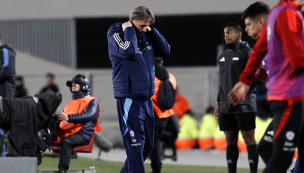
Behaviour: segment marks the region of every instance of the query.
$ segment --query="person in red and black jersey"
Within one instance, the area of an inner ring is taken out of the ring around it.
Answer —
[[[303,17],[301,13],[302,5],[304,5],[304,0],[282,0],[271,10],[268,16],[267,24],[263,29],[249,57],[249,60],[244,70],[240,76],[239,81],[234,87],[229,94],[229,98],[233,104],[237,104],[240,100],[244,100],[249,86],[252,82],[263,59],[267,73],[266,85],[268,89],[267,98],[274,116],[273,126],[274,130],[274,141],[273,152],[270,160],[263,173],[285,173],[292,161],[295,149],[298,146],[300,158],[302,154],[301,144],[303,139],[301,131],[304,109],[304,92],[303,88],[304,78],[304,39]],[[304,166],[303,161],[299,160],[302,168]]]
[[[246,27],[245,30],[247,33],[251,38],[256,40],[259,36],[263,28],[266,24],[267,18],[267,16],[269,12],[269,6],[266,4],[262,2],[256,2],[252,4],[243,12],[243,13],[241,17],[242,21],[243,19]],[[257,149],[258,152],[265,164],[269,162],[272,153],[273,139],[273,122],[271,122],[265,132],[263,136],[260,140]],[[273,117],[269,104],[268,105],[266,97],[267,91],[267,89],[264,82],[260,82],[257,86],[257,112],[258,116],[263,117]],[[262,80],[266,80],[264,75],[263,74],[264,79]]]

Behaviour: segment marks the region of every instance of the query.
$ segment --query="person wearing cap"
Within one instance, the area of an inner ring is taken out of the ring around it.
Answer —
[[[64,108],[64,111],[60,112],[57,116],[60,121],[59,127],[57,131],[58,137],[56,143],[60,143],[60,152],[59,169],[58,173],[64,173],[68,170],[69,166],[71,153],[71,149],[78,146],[88,145],[91,140],[94,131],[100,132],[101,128],[98,123],[100,115],[100,106],[98,100],[94,97],[90,96],[90,83],[84,75],[77,74],[71,81],[67,81],[66,85],[69,87],[72,94],[72,101],[66,104]]]

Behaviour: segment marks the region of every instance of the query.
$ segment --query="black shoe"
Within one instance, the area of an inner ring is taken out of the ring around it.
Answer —
[[[56,173],[66,173],[68,171],[65,169],[60,167],[58,172]]]

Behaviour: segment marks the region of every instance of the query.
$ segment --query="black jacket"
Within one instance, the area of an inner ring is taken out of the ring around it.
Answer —
[[[161,80],[164,81],[168,80],[169,79],[169,75],[166,69],[163,65],[157,64],[155,64],[155,77],[156,77]],[[155,118],[155,126],[162,127],[166,127],[166,126],[168,119],[169,118],[159,118],[158,116],[154,116]],[[154,110],[154,115],[156,115],[156,113]]]
[[[8,45],[4,45],[0,46],[0,96],[5,97],[14,97],[15,93],[16,86],[15,83],[15,56],[16,54],[14,50]]]
[[[61,96],[52,92],[46,92],[48,93],[38,94],[33,97],[32,96],[28,96],[21,98],[9,98],[5,97],[1,98],[3,111],[1,111],[0,127],[6,131],[2,141],[4,143],[5,147],[6,156],[26,156],[30,157],[37,156],[42,149],[40,148],[42,140],[46,139],[39,139],[39,131],[49,126],[49,122],[52,118],[53,113],[54,113],[61,102]],[[56,129],[55,128],[47,130],[48,133],[56,135]],[[57,137],[51,137],[48,147]],[[43,148],[44,150],[47,148]]]
[[[249,53],[251,52],[251,48],[249,47],[248,43],[244,42],[239,42],[232,48],[228,48],[218,57],[217,61],[219,65],[220,83],[219,91],[217,99],[220,105],[220,112],[224,113],[235,114],[248,113],[252,112],[256,112],[256,96],[255,92],[256,92],[255,86],[258,81],[256,79],[251,86],[248,93],[245,101],[240,101],[239,105],[233,106],[228,98],[228,94],[239,80],[239,76],[245,67],[248,60]]]

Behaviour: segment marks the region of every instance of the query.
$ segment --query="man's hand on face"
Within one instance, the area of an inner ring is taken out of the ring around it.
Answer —
[[[148,25],[146,28],[146,32],[150,32],[152,30]]]
[[[124,23],[123,22],[122,27],[123,31],[128,27],[132,27],[133,26],[131,22],[129,21]]]

